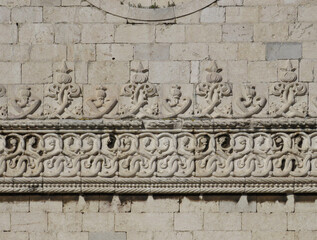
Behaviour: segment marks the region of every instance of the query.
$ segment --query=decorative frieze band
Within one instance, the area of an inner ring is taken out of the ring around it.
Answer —
[[[269,84],[258,84],[244,83],[234,84],[223,81],[221,73],[222,69],[218,68],[216,62],[212,62],[210,67],[206,69],[206,81],[195,84],[154,84],[149,81],[148,74],[148,69],[144,69],[141,63],[138,69],[133,69],[131,73],[131,79],[127,84],[83,85],[74,83],[70,74],[71,71],[64,62],[61,69],[55,73],[53,83],[41,85],[0,85],[0,118],[5,119],[75,119],[79,120],[100,119],[155,119],[153,120],[176,118],[182,119],[199,118],[209,118],[213,119],[222,118],[274,118],[315,117],[317,112],[317,93],[313,91],[309,92],[307,83],[297,81],[297,75],[289,60],[287,67],[281,70],[285,72],[280,77],[280,81]]]

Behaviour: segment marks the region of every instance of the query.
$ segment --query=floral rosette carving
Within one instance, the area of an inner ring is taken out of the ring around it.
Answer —
[[[154,98],[159,95],[156,86],[148,82],[148,69],[144,69],[142,63],[140,63],[138,69],[134,69],[130,70],[135,73],[132,77],[131,82],[123,86],[121,93],[121,96],[130,97],[130,104],[121,104],[119,111],[120,118],[127,118],[131,117],[144,118],[157,118],[159,113],[157,99]]]
[[[72,82],[72,78],[69,73],[73,71],[67,68],[66,61],[63,61],[61,69],[56,71],[56,83],[50,84],[46,92],[46,97],[54,98],[55,102],[54,106],[46,104],[45,107],[45,114],[47,118],[77,118],[81,116],[82,109],[81,105],[77,106],[71,111],[69,108],[75,98],[81,97],[81,90],[80,86]]]
[[[206,77],[206,82],[200,83],[196,86],[196,94],[204,98],[205,106],[199,105],[199,103],[196,107],[196,116],[201,117],[214,117],[212,118],[221,117],[230,117],[231,111],[231,104],[223,104],[223,98],[230,96],[232,91],[231,86],[227,83],[222,83],[222,77],[220,73],[222,69],[218,67],[215,61],[213,61],[210,68],[205,69],[208,73]]]

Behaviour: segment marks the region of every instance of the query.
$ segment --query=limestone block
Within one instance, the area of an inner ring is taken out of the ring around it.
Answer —
[[[317,213],[289,213],[288,216],[288,230],[293,230],[297,231],[302,230],[300,231],[311,230],[317,230]]]
[[[52,82],[52,64],[50,63],[27,62],[22,65],[22,83],[31,84],[35,84],[33,83],[39,84],[48,83]]]
[[[34,6],[45,6],[49,7],[50,5],[50,7],[55,6],[59,6],[61,5],[61,1],[59,0],[32,0],[31,5]]]
[[[166,43],[172,43],[185,42],[185,26],[183,25],[157,25],[156,28],[156,42],[161,43],[159,42]]]
[[[298,231],[300,232],[295,232],[295,239],[298,240],[315,240],[317,236],[317,231]]]
[[[317,43],[315,42],[303,42],[303,58],[314,59],[316,59],[317,57]]]
[[[294,197],[293,195],[283,196],[275,196],[271,195],[273,196],[257,196],[257,212],[270,213],[274,213],[293,212],[294,210]]]
[[[10,231],[10,214],[8,213],[0,213],[0,231]]]
[[[219,0],[218,2],[217,0],[217,5],[220,6],[239,6],[243,5],[243,0]]]
[[[242,196],[233,196],[224,200],[220,201],[220,212],[241,212],[243,213],[256,212],[256,203],[255,199],[249,198],[245,195],[240,195]]]
[[[270,214],[260,213],[242,213],[242,230],[250,230],[254,231],[258,230],[263,231],[285,231],[290,228],[287,228],[287,217],[286,213],[274,213]]]
[[[49,61],[60,62],[64,59],[66,59],[66,46],[62,45],[43,44],[40,45],[33,45],[31,49],[30,58],[33,61]]]
[[[298,21],[303,22],[315,22],[317,21],[317,17],[315,13],[317,12],[317,6],[311,5],[313,6],[307,5],[303,5],[305,6],[299,6],[298,9]]]
[[[116,27],[115,34],[115,42],[120,43],[150,43],[155,41],[155,26],[151,25],[142,24],[138,24],[136,25],[120,25]]]
[[[292,231],[253,231],[252,234],[252,239],[260,240],[273,239],[290,240],[295,240],[295,233]]]
[[[193,240],[210,240],[211,237],[211,235],[213,240],[217,240],[232,239],[233,235],[235,240],[251,240],[251,231],[195,231]]]
[[[16,43],[17,41],[17,26],[12,24],[11,25],[7,24],[0,24],[0,33],[1,31],[0,39],[0,43]]]
[[[239,60],[243,60],[256,61],[265,60],[265,44],[261,43],[239,43],[238,52],[238,58]]]
[[[106,14],[106,22],[109,23],[124,24],[126,24],[127,20],[124,18],[110,14]]]
[[[54,25],[41,23],[42,24],[22,24],[19,28],[19,42],[24,43],[40,44],[51,43],[51,45],[54,41],[54,30],[53,26]]]
[[[47,231],[47,218],[46,214],[42,213],[12,213],[11,216],[11,231],[16,231],[37,232],[42,232]]]
[[[201,213],[188,213],[184,212],[182,213],[175,213],[174,216],[174,229],[177,231],[192,231],[201,230],[203,226],[203,214]]]
[[[100,198],[100,203],[99,212],[113,212],[120,213],[127,212],[131,212],[131,200],[128,198],[121,197],[120,199],[118,195],[114,195],[110,197],[109,196],[101,195]]]
[[[47,217],[48,219],[48,231],[61,232],[78,232],[82,230],[82,214],[80,213],[48,213]]]
[[[90,232],[89,235],[89,240],[126,240],[127,238],[127,234],[124,232]]]
[[[4,62],[0,62],[0,83],[3,84],[16,84],[21,83],[21,65],[20,63]]]
[[[42,22],[42,8],[40,7],[22,7],[18,8],[13,8],[12,11],[11,16],[12,22],[22,23],[27,22],[31,23],[34,22]]]
[[[137,231],[139,232],[135,231],[130,231],[128,232],[127,233],[127,240],[133,240],[137,239],[148,240],[153,240],[153,234],[155,233],[147,231],[146,232],[142,231],[144,232]]]
[[[219,201],[216,200],[218,199],[213,199],[207,198],[203,200],[201,200],[197,197],[190,196],[186,196],[181,199],[180,206],[180,212],[204,212],[205,214],[211,212],[219,212]]]
[[[234,43],[213,43],[209,45],[209,55],[212,60],[237,60],[237,58],[238,44]]]
[[[8,114],[9,118],[23,118],[27,112],[33,117],[37,116],[38,117],[43,114],[43,85],[25,85],[18,87],[15,85],[9,85],[7,89],[8,101]]]
[[[300,59],[302,56],[302,44],[300,43],[267,43],[266,48],[266,59],[270,61],[270,60],[287,59]]]
[[[102,23],[106,22],[106,13],[103,11],[99,9],[92,7],[80,7],[78,11],[78,13],[77,18],[79,23]]]
[[[300,71],[299,76],[299,80],[302,82],[313,82],[316,78],[317,80],[317,61],[308,59],[309,60],[303,59],[300,61],[300,65],[299,70]]]
[[[63,208],[63,204],[60,197],[51,197],[48,199],[42,199],[44,198],[40,195],[35,195],[30,197],[30,212],[62,212]]]
[[[188,43],[186,44],[172,44],[170,47],[170,59],[173,60],[202,60],[208,58],[208,45],[203,43]]]
[[[99,206],[99,196],[95,196],[91,195],[93,196],[84,196],[86,197],[80,196],[63,196],[63,212],[71,213],[78,212],[98,212]],[[87,86],[86,84],[85,87]]]
[[[56,240],[57,238],[57,233],[55,232],[48,232],[50,233],[46,232],[47,233],[41,232],[32,232],[31,231],[29,240]]]
[[[286,41],[288,37],[288,24],[286,23],[260,23],[254,25],[254,41],[276,42],[281,41]]]
[[[289,40],[292,41],[310,41],[317,40],[317,24],[313,23],[300,23],[296,22],[289,25]]]
[[[134,55],[134,48],[132,45],[128,44],[98,44],[96,45],[97,59],[99,61],[112,60],[123,61],[132,60]]]
[[[0,7],[0,23],[9,23],[10,21],[10,9],[7,7]]]
[[[161,62],[151,61],[149,64],[149,81],[153,83],[168,83],[172,82],[176,84],[177,83],[189,83],[190,77],[190,64],[189,62],[181,61],[171,61]]]
[[[295,208],[295,213],[308,212],[313,213],[317,212],[317,201],[316,196],[312,195],[300,196],[301,195],[297,196],[296,195]],[[315,90],[316,90],[316,87],[312,89]]]
[[[179,202],[178,198],[157,198],[153,199],[153,196],[149,196],[146,201],[138,200],[139,199],[134,200],[131,206],[131,212],[143,213],[160,212],[164,213],[165,212],[178,212],[179,210]]]
[[[57,240],[67,240],[65,239],[70,240],[89,240],[88,236],[88,232],[58,232],[57,235]]]
[[[153,240],[164,240],[168,239],[179,240],[192,240],[192,233],[190,232],[154,232]]]
[[[198,61],[191,61],[190,79],[190,83],[198,83],[199,79],[200,66],[200,62]]]
[[[317,117],[317,87],[317,83],[309,83],[308,96],[309,94],[309,110],[309,115],[313,117]]]
[[[26,232],[0,232],[0,240],[29,240],[28,233]]]
[[[137,60],[151,60],[160,61],[169,60],[170,49],[170,45],[168,44],[136,44],[134,48],[134,59]]]
[[[82,43],[109,43],[113,42],[114,38],[114,26],[111,24],[104,24],[99,23],[95,24],[83,24],[82,27]]]
[[[249,62],[248,65],[248,80],[251,82],[265,82],[267,83],[272,82],[276,82],[277,80],[277,75],[278,63],[275,61],[267,62],[269,61],[259,61],[257,62]]]
[[[297,8],[293,6],[264,6],[260,8],[260,14],[259,21],[262,22],[295,22],[297,18]]]
[[[95,45],[93,44],[72,44],[74,45],[69,45],[67,49],[67,56],[69,61],[95,61],[96,56],[95,49]]]
[[[228,61],[227,70],[228,68],[228,81],[233,83],[236,82],[246,82],[248,79],[248,68],[247,61],[243,60],[239,61]]]
[[[75,82],[78,83],[87,83],[88,81],[88,66],[87,62],[76,62],[74,65],[74,70],[75,68],[74,74]]]
[[[75,21],[76,11],[77,9],[74,7],[44,7],[43,10],[43,18],[44,22],[51,23],[56,23],[65,22],[70,23]]]
[[[4,45],[0,45],[0,61],[23,62],[21,63],[29,61],[30,55],[29,57],[30,47],[31,46],[22,44],[14,45],[2,44]]]
[[[177,18],[176,21],[177,24],[195,24],[193,23],[198,24],[200,21],[201,13],[202,12],[198,11],[195,13],[189,14],[189,15]]]
[[[229,23],[254,23],[258,22],[258,8],[256,7],[227,7],[226,10],[226,22]]]
[[[29,212],[29,196],[1,196],[0,199],[2,204],[0,204],[0,212],[8,212],[12,213],[13,212]]]
[[[223,25],[223,41],[228,42],[251,42],[253,39],[253,25],[247,24],[227,24]]]
[[[68,44],[78,43],[80,42],[81,30],[80,26],[77,24],[56,24],[55,27],[55,43]]]
[[[173,213],[118,213],[115,217],[115,231],[173,231]]]
[[[235,230],[241,230],[241,214],[239,213],[205,213],[204,216],[204,230],[221,231],[226,230],[230,231]]]
[[[88,82],[92,84],[116,83],[124,83],[128,81],[129,79],[129,66],[128,62],[124,61],[116,61],[114,62],[107,61],[103,62],[90,62],[88,66]]]
[[[83,215],[83,231],[94,232],[114,231],[114,214],[112,213],[86,213],[84,214]]]
[[[271,5],[275,5],[281,0],[268,0],[264,1],[258,0],[244,0],[243,5],[248,6],[264,6]]]
[[[226,12],[225,8],[221,7],[217,7],[213,6],[214,7],[209,7],[204,9],[201,11],[201,15],[200,22],[203,23],[221,23],[225,22],[225,16]]]
[[[220,42],[222,34],[220,25],[187,25],[186,28],[186,41],[189,42],[201,42],[205,43],[206,42]]]

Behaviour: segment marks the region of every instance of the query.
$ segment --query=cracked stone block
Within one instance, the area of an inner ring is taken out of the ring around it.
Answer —
[[[266,47],[266,60],[270,60],[289,59],[300,59],[302,56],[302,44],[300,43],[268,43]]]

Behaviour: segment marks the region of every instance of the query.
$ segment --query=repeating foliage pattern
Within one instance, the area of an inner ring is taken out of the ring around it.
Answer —
[[[243,133],[229,134],[224,132],[215,134],[205,133],[194,134],[188,133],[180,133],[176,134],[164,133],[157,134],[149,133],[131,134],[127,133],[119,134],[95,134],[91,133],[79,134],[70,133],[61,135],[53,134],[9,134],[0,136],[0,176],[11,177],[74,177],[78,176],[85,177],[102,177],[109,178],[117,176],[122,177],[138,177],[142,178],[155,177],[270,177],[290,177],[317,176],[317,134],[293,133],[278,133],[270,134],[262,132],[250,134]]]
[[[14,85],[15,91],[13,95],[12,90],[7,98],[6,86],[0,86],[0,118],[5,119],[125,119],[129,118],[148,119],[185,118],[258,118],[299,117],[303,118],[309,115],[308,110],[308,83],[297,82],[297,75],[289,60],[286,68],[281,68],[280,82],[276,82],[269,85],[261,86],[249,83],[242,83],[234,84],[224,81],[221,74],[222,69],[218,68],[216,61],[212,61],[211,66],[205,69],[206,73],[205,81],[194,84],[182,85],[172,84],[152,84],[148,76],[149,70],[144,68],[142,64],[136,69],[131,69],[131,80],[125,84],[94,85],[84,86],[80,84],[74,83],[70,74],[72,72],[64,61],[61,67],[55,74],[53,83],[41,85]],[[315,106],[314,100],[317,96],[311,96],[312,102],[311,107]],[[310,115],[313,116],[316,109],[312,109]]]

